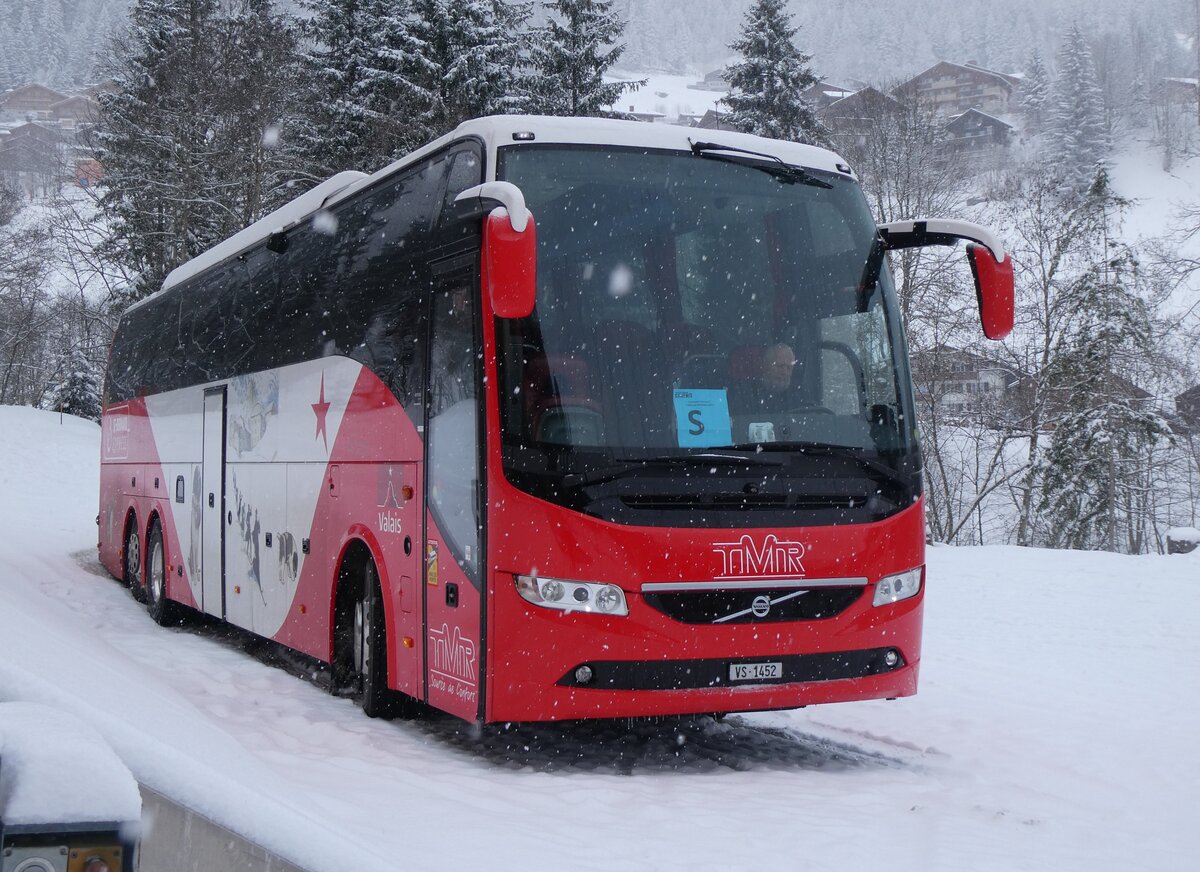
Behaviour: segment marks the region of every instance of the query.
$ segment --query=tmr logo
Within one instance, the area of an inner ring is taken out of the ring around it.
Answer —
[[[473,640],[463,638],[459,627],[450,628],[445,622],[440,630],[430,629],[433,652],[433,671],[449,678],[471,683],[476,682],[476,649]]]
[[[806,547],[798,542],[778,540],[774,534],[770,534],[757,546],[750,535],[743,535],[739,541],[734,543],[715,543],[713,551],[721,556],[722,567],[718,578],[732,579],[762,577],[803,576],[805,571],[801,561]]]

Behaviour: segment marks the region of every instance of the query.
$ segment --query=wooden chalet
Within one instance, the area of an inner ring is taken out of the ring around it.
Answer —
[[[994,115],[1006,114],[1016,110],[1016,95],[1021,79],[1012,75],[985,69],[970,63],[963,64],[941,61],[895,88],[894,93],[916,97],[947,117],[957,116],[973,108]]]

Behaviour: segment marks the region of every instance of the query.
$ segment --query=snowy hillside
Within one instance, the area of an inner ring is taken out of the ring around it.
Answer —
[[[405,868],[783,870],[1193,870],[1200,867],[1200,848],[1191,834],[1200,768],[1194,737],[1200,729],[1200,554],[1167,558],[993,548],[931,550],[921,693],[914,698],[666,725],[532,726],[475,730],[452,720],[392,724],[366,719],[355,706],[256,658],[212,628],[160,629],[94,562],[98,427],[26,408],[0,407],[0,530],[0,700],[40,701],[74,713],[100,730],[141,780],[314,870],[392,870],[395,856],[406,857]]]

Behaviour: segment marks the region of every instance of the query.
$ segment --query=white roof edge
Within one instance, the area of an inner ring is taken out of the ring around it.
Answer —
[[[534,143],[566,143],[642,147],[687,151],[696,139],[774,155],[788,163],[847,175],[839,166],[847,164],[839,155],[818,146],[772,139],[742,133],[612,119],[519,115],[501,115],[465,121],[452,131],[369,175],[356,171],[340,172],[170,272],[161,289],[129,307],[134,309],[158,297],[164,291],[249,248],[278,231],[293,227],[314,213],[343,200],[371,184],[394,173],[455,141],[468,137],[481,138],[490,154],[501,145],[514,144],[513,133],[534,133]]]

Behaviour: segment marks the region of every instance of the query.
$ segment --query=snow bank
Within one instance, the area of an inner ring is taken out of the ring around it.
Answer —
[[[140,794],[132,775],[94,729],[54,709],[33,703],[9,702],[0,704],[0,816],[7,825],[70,823],[117,823],[138,821],[141,813]]]

